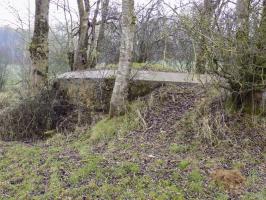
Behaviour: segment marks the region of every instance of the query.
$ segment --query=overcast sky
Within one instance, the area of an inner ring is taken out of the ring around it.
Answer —
[[[14,27],[21,27],[22,24],[21,21],[25,22],[24,27],[25,28],[26,28],[29,17],[28,16],[30,15],[32,20],[34,16],[35,2],[35,0],[0,0],[0,26],[3,26],[8,25]],[[58,21],[63,20],[63,13],[61,9],[57,9],[57,8],[54,3],[51,3],[50,10],[50,23],[52,23]],[[77,10],[77,5],[76,0],[69,0],[70,6],[73,10]],[[151,1],[149,0],[135,0],[137,5],[140,4],[146,4]],[[165,1],[172,2],[177,2],[177,0],[167,0]],[[51,0],[51,2],[54,2],[58,0],[56,0]],[[122,1],[120,0],[110,0],[113,1]],[[185,0],[179,0],[182,1],[187,1]],[[94,1],[96,0],[91,0]]]

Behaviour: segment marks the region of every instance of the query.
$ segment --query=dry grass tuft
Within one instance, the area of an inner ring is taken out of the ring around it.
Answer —
[[[241,186],[245,183],[246,179],[241,173],[241,172],[237,170],[232,170],[218,169],[211,173],[211,177],[216,183],[221,184],[225,187],[226,190],[236,190],[240,189]]]
[[[256,145],[257,146],[265,146],[266,138],[265,132],[266,128],[266,118],[259,116],[255,116],[238,112],[232,112],[227,109],[226,104],[226,97],[222,95],[214,89],[210,89],[204,98],[194,110],[186,114],[186,116],[177,124],[189,132],[192,137],[199,139],[203,142],[214,146],[218,145],[224,141],[234,144],[239,144],[243,145],[243,141],[250,141],[250,146]]]

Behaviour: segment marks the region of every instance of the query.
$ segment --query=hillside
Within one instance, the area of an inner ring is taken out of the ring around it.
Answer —
[[[0,141],[0,199],[181,199],[212,199],[223,200],[227,199],[264,200],[266,195],[265,146],[266,142],[265,133],[265,120],[237,113],[229,114],[221,105],[222,100],[213,89],[190,84],[174,84],[158,88],[150,94],[131,103],[126,116],[109,119],[105,117],[91,127],[79,127],[71,134],[62,134],[58,133],[46,140],[8,142]]]

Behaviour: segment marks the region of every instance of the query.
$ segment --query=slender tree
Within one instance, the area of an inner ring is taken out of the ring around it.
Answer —
[[[199,47],[197,52],[196,67],[196,72],[199,73],[205,73],[206,71],[206,67],[208,63],[208,56],[207,58],[208,50],[208,39],[212,31],[212,27],[215,11],[218,6],[220,2],[220,0],[204,0],[203,8],[201,10],[200,16],[200,20],[201,32],[199,36]]]
[[[77,0],[78,5],[80,26],[79,33],[79,37],[78,44],[75,55],[74,60],[73,69],[76,70],[83,70],[87,68],[87,58],[88,42],[89,38],[88,34],[89,28],[89,17],[90,7],[89,0]]]
[[[97,19],[99,11],[100,0],[97,0],[96,5],[96,9],[95,9],[93,18],[91,24],[90,41],[88,57],[88,68],[95,68],[96,64],[96,47],[97,43],[96,38],[96,31]]]
[[[30,55],[32,62],[31,78],[32,86],[33,88],[40,87],[41,87],[47,84],[48,72],[48,58],[49,50],[48,45],[49,23],[49,6],[50,0],[35,0],[36,9],[35,10],[35,19],[34,32],[30,46]]]
[[[101,3],[101,22],[99,30],[98,41],[97,39],[96,54],[96,62],[102,62],[103,60],[102,56],[105,48],[104,47],[104,41],[106,25],[107,21],[108,13],[109,4],[110,0],[102,0]]]
[[[237,108],[243,107],[248,101],[250,90],[249,86],[253,84],[252,76],[253,78],[253,72],[249,71],[252,70],[250,61],[249,48],[249,24],[250,10],[251,0],[238,0],[236,6],[237,27],[236,36],[236,66],[237,70],[238,81],[233,80],[229,80],[229,82],[233,91],[232,97],[235,104]]]
[[[257,51],[255,55],[255,68],[256,80],[255,84],[257,85],[255,93],[258,98],[259,98],[257,101],[259,105],[256,105],[256,97],[252,99],[255,99],[255,108],[256,110],[256,107],[259,107],[259,112],[265,112],[266,100],[265,96],[266,90],[266,0],[263,0],[262,8],[262,12],[260,24],[258,28],[257,43]]]
[[[123,114],[125,112],[128,93],[128,85],[130,73],[132,62],[133,46],[134,34],[135,24],[136,18],[134,12],[134,0],[122,0],[122,35],[121,40],[120,53],[119,64],[116,76],[115,84],[114,86],[110,104],[110,117],[111,117]]]
[[[71,70],[72,71],[75,69],[73,68],[74,62],[75,53],[74,42],[74,34],[73,19],[72,14],[70,9],[69,0],[64,0],[63,3],[63,8],[65,21],[66,25],[67,41],[66,45],[67,51],[68,63]],[[69,17],[69,21],[68,19]]]
[[[259,68],[255,71],[257,71],[258,81],[262,82],[262,89],[265,89],[266,85],[266,0],[263,0],[263,6],[260,24],[258,29],[257,44],[257,51],[255,60],[256,66]]]

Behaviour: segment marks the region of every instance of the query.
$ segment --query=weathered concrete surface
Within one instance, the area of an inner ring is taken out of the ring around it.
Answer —
[[[56,80],[57,85],[58,89],[64,92],[70,99],[74,104],[81,104],[86,106],[95,111],[100,110],[108,111],[113,87],[114,86],[116,70],[93,70],[89,71],[82,71],[68,72],[58,76]],[[132,70],[131,76],[131,80],[129,84],[129,100],[131,100],[147,94],[151,92],[155,88],[160,86],[164,84],[169,84],[186,83],[190,84],[205,83],[209,80],[206,76],[198,76],[184,73],[164,72],[144,71],[140,71]]]
[[[205,83],[209,81],[210,79],[208,76],[204,75],[198,75],[186,73],[170,72],[161,72],[136,70],[132,70],[131,75],[131,79],[135,81],[144,81],[159,82],[166,83],[164,82],[177,83]],[[107,79],[114,78],[116,73],[116,70],[89,70],[87,71],[81,71],[69,72],[62,74],[57,77],[59,79],[69,79],[67,80],[79,79],[84,80],[89,79],[93,80],[94,79]]]

